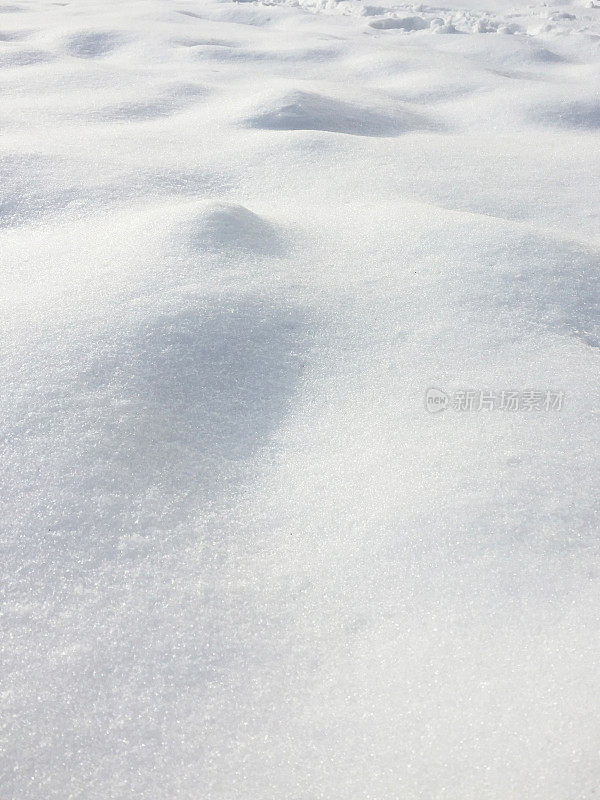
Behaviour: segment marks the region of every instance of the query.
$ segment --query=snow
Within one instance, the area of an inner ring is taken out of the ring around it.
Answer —
[[[597,3],[460,0],[452,7],[311,0],[265,3],[224,0],[85,0],[55,3],[0,4],[0,164],[2,555],[0,794],[24,800],[312,799],[589,800],[598,793],[600,555],[598,545],[600,189],[600,8]],[[424,395],[432,387],[449,394],[537,390],[565,395],[561,409],[427,412]]]

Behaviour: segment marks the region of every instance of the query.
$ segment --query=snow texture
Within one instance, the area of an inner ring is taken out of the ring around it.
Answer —
[[[463,0],[456,7],[311,0],[260,3],[225,0],[21,0],[0,5],[0,343],[1,446],[0,796],[17,800],[591,800],[600,792],[600,561],[598,526],[600,315],[600,3]],[[565,392],[562,410],[427,413],[424,397],[429,386],[446,391],[535,389]]]

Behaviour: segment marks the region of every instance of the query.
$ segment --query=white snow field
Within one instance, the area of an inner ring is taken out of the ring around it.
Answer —
[[[600,395],[600,3],[458,0],[460,7],[367,5],[359,2],[242,3],[225,0],[11,0],[0,4],[1,517],[0,798],[7,800],[596,800],[600,795],[600,596],[599,501]],[[424,394],[432,386],[451,398],[444,411],[428,411]]]

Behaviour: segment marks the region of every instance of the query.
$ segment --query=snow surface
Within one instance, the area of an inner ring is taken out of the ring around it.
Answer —
[[[212,0],[20,0],[0,5],[0,190],[2,465],[1,797],[19,800],[367,800],[593,800],[600,791],[600,556],[598,545],[600,218],[600,3],[460,0],[460,8],[309,1],[259,4]],[[565,392],[562,411],[427,413],[423,396],[430,385],[444,389],[539,389]]]

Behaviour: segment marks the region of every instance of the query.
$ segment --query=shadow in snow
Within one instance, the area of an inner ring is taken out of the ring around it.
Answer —
[[[571,243],[558,243],[534,237],[526,237],[515,252],[523,266],[517,275],[510,273],[502,275],[502,290],[507,303],[521,309],[530,318],[558,332],[569,334],[590,346],[600,347],[600,255]]]
[[[124,122],[164,118],[185,110],[207,96],[208,90],[203,86],[192,84],[175,84],[157,96],[128,102],[100,109],[90,114],[89,118],[99,122]]]
[[[529,115],[531,120],[539,124],[557,127],[594,131],[600,129],[600,103],[593,101],[588,102],[577,101],[568,103],[558,103],[533,109]]]
[[[196,196],[200,194],[217,195],[231,186],[231,180],[228,175],[216,174],[200,169],[177,170],[173,169],[138,171],[116,177],[108,175],[103,179],[81,164],[79,174],[73,174],[69,164],[54,158],[47,158],[34,154],[9,154],[0,158],[0,229],[14,227],[39,220],[53,217],[62,213],[85,214],[101,208],[107,208],[124,201],[138,202],[140,198],[169,196]]]
[[[90,31],[81,33],[71,36],[67,41],[65,46],[66,52],[75,57],[82,58],[96,58],[108,55],[124,43],[124,37],[120,32],[108,31]]]
[[[37,540],[37,557],[63,571],[116,558],[122,535],[152,537],[154,547],[160,547],[160,537],[206,509],[252,476],[251,461],[282,424],[302,375],[307,336],[306,322],[299,310],[286,304],[249,297],[227,299],[203,310],[197,307],[151,317],[133,328],[126,325],[61,337],[62,343],[39,341],[22,356],[39,377],[35,393],[6,403],[6,422],[15,430],[22,429],[22,440],[15,436],[14,447],[19,467],[16,491],[21,492],[32,519],[25,520],[23,535]]]

